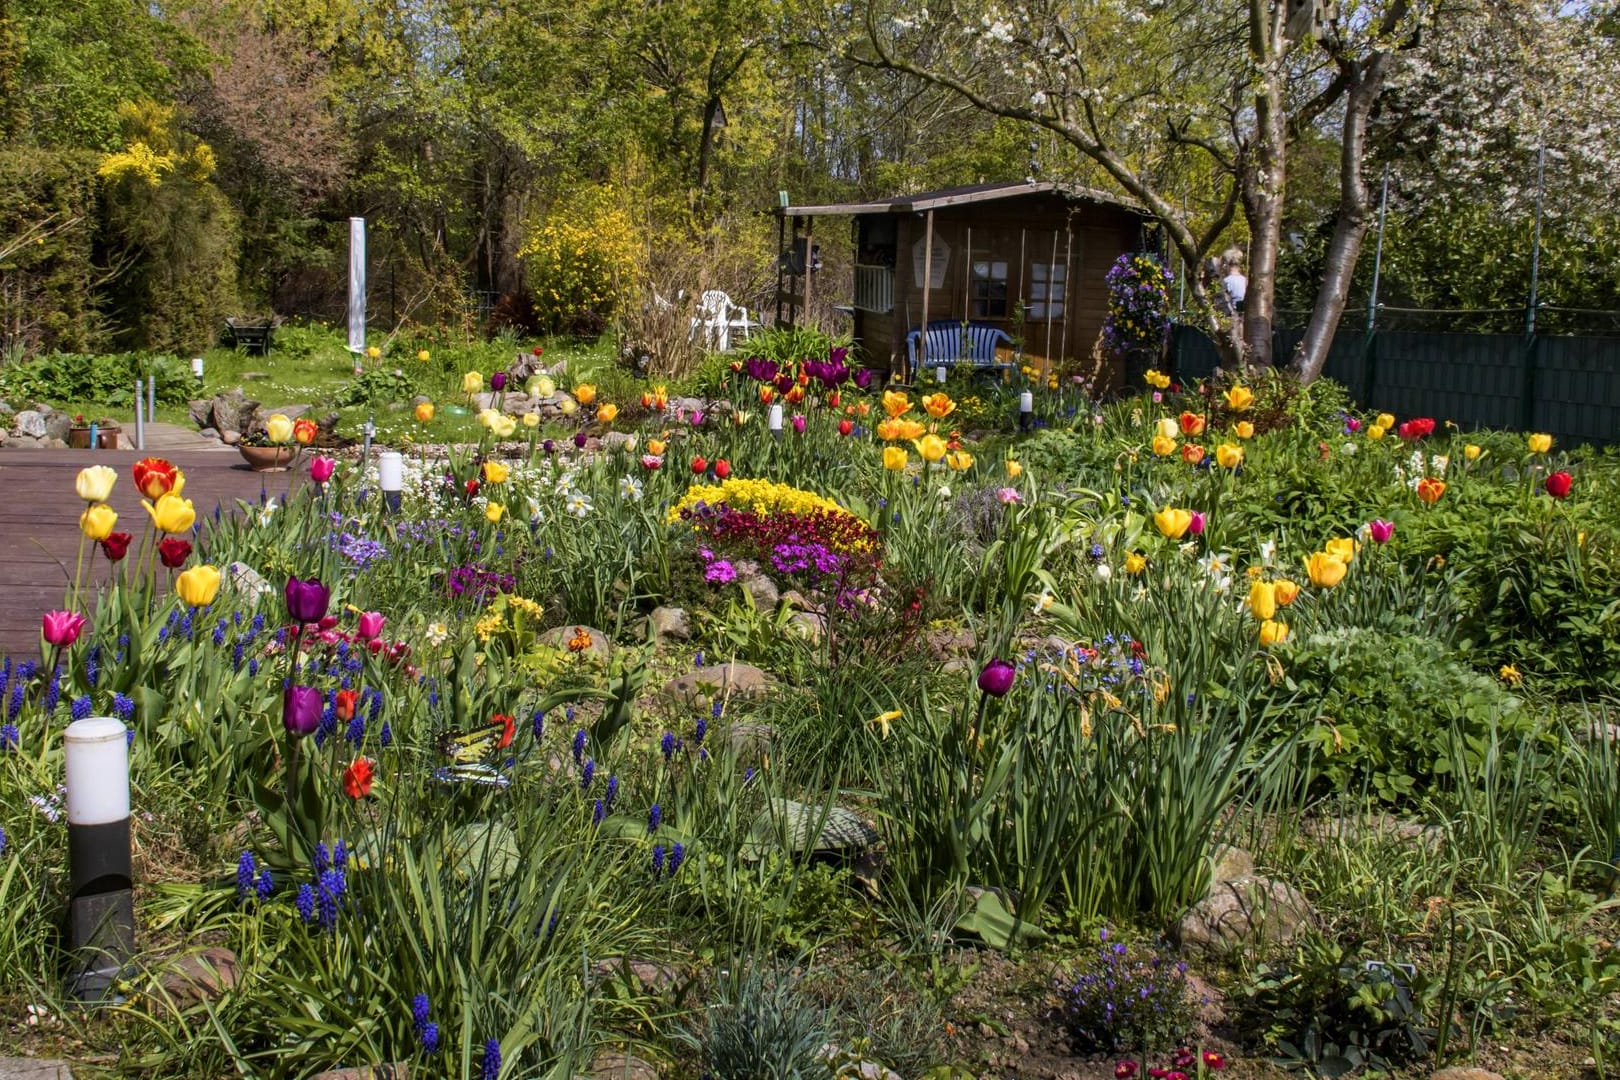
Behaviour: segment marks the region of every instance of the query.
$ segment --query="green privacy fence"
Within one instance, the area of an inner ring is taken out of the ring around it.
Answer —
[[[1332,344],[1323,374],[1347,386],[1358,404],[1367,409],[1453,421],[1465,429],[1483,427],[1548,432],[1564,443],[1586,443],[1601,446],[1620,442],[1620,338],[1394,331],[1339,331]],[[1182,379],[1208,377],[1220,360],[1211,338],[1196,328],[1178,325],[1171,344],[1172,370]],[[1302,330],[1280,329],[1274,335],[1274,356],[1288,358],[1303,335]]]

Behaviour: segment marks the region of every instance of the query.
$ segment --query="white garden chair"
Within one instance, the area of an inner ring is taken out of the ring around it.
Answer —
[[[731,348],[733,333],[742,341],[762,326],[758,321],[750,318],[746,308],[735,304],[726,292],[719,290],[708,290],[701,295],[696,314],[691,323],[691,336],[695,337],[701,330],[706,347],[723,352]]]

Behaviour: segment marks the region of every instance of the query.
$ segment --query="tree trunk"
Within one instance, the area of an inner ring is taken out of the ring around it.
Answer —
[[[1287,118],[1277,67],[1281,63],[1265,57],[1255,98],[1256,114],[1254,161],[1244,177],[1244,210],[1250,230],[1248,282],[1242,319],[1245,360],[1254,366],[1269,366],[1273,361],[1273,335],[1275,319],[1275,279],[1285,197]]]
[[[1320,376],[1344,311],[1356,266],[1370,222],[1370,196],[1362,173],[1369,113],[1381,90],[1390,61],[1389,53],[1379,52],[1349,72],[1350,88],[1346,103],[1341,140],[1340,195],[1334,230],[1326,253],[1323,276],[1305,336],[1297,348],[1291,364],[1302,384],[1308,384]]]

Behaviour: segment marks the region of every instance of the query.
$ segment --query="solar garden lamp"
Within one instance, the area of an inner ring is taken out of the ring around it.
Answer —
[[[780,438],[782,434],[784,414],[782,404],[773,402],[768,412],[767,423],[768,429],[774,438]]]
[[[106,999],[135,952],[135,928],[132,895],[128,737],[124,724],[114,717],[89,717],[71,723],[64,732],[66,810],[68,821],[70,905],[69,943],[73,956],[67,990],[82,1002]]]
[[[1020,431],[1029,431],[1033,426],[1033,395],[1031,391],[1024,391],[1019,394],[1018,407],[1018,426]]]
[[[403,484],[403,457],[399,451],[384,451],[379,455],[378,462],[379,484],[386,507],[391,513],[398,513],[401,507]]]

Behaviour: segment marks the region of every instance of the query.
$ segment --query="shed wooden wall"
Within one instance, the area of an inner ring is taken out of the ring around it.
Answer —
[[[1025,361],[1045,369],[1060,363],[1067,370],[1077,370],[1087,364],[1107,311],[1106,273],[1119,254],[1136,249],[1140,241],[1140,219],[1125,211],[1039,196],[935,210],[933,236],[951,246],[942,289],[929,289],[928,321],[968,318],[997,325],[1016,337],[1021,333],[1014,316],[1020,301],[1028,301],[1032,263],[1068,262],[1070,279],[1064,319],[1052,318],[1049,335],[1046,320],[1031,320],[1022,327]],[[923,323],[923,289],[916,284],[911,246],[924,238],[925,215],[902,214],[897,221],[896,272],[893,312],[889,315],[857,312],[856,335],[868,362],[881,365],[886,359],[897,373],[906,359],[905,336]],[[1005,318],[970,317],[970,259],[1009,262],[1009,311]]]

